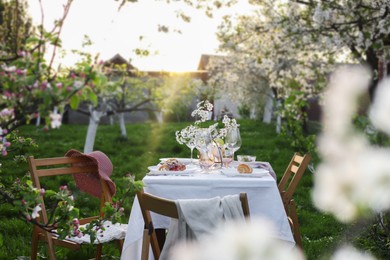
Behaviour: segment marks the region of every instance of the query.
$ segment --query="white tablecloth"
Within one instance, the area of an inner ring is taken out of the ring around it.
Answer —
[[[143,180],[145,185],[144,190],[149,193],[169,199],[183,199],[206,198],[237,194],[243,191],[247,193],[251,217],[260,216],[272,221],[277,229],[277,237],[294,245],[295,244],[282,202],[275,179],[268,175],[260,178],[248,177],[228,177],[218,173],[212,173],[210,174],[196,174],[192,176],[145,176]],[[129,219],[127,232],[121,256],[121,260],[139,260],[141,255],[142,233],[143,235],[144,223],[138,202],[135,198]],[[153,223],[155,228],[168,228],[170,220],[168,218],[152,214]],[[148,255],[152,256],[152,252]]]

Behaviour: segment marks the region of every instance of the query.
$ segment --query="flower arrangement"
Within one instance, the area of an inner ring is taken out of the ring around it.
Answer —
[[[217,122],[205,128],[204,123],[210,120],[214,105],[207,100],[198,103],[196,108],[191,114],[191,116],[196,118],[194,124],[190,125],[179,131],[176,131],[176,139],[179,144],[185,144],[191,148],[191,159],[192,157],[192,152],[193,148],[197,147],[197,139],[201,131],[205,129],[209,131],[211,138],[212,142],[218,149],[219,156],[222,157],[223,147],[221,147],[222,142],[229,128],[237,127],[239,126],[234,118],[232,119],[225,115],[223,118],[222,122],[224,126],[223,128],[218,128],[219,123]]]
[[[199,129],[204,128],[201,124],[209,120],[214,106],[207,100],[198,103],[196,108],[191,114],[192,117],[198,118],[193,125],[190,125],[179,131],[176,131],[176,139],[180,144],[184,144],[188,142],[188,140],[194,139],[196,137],[196,133]],[[218,129],[218,122],[209,126],[208,128],[214,140],[218,138],[223,138],[226,136],[227,128],[233,127],[237,127],[238,125],[235,119],[231,119],[225,115],[222,121],[224,128]]]

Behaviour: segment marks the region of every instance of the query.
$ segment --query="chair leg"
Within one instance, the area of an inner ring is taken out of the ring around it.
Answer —
[[[300,227],[298,219],[298,214],[297,216],[296,208],[294,200],[291,200],[289,204],[290,204],[289,211],[290,214],[289,214],[292,220],[293,224],[293,233],[294,239],[297,245],[303,250],[301,237],[300,231]]]
[[[44,232],[44,234],[45,234],[48,247],[48,251],[49,259],[52,260],[56,260],[55,251],[54,243],[52,237],[51,233],[47,232]]]
[[[32,245],[31,256],[31,260],[35,260],[37,259],[38,245],[39,240],[38,229],[35,225],[33,229],[32,240]]]
[[[150,241],[149,230],[145,229],[143,234],[142,251],[141,256],[141,260],[148,260],[149,258],[149,249]]]
[[[124,240],[117,240],[118,246],[120,253],[122,252]]]
[[[102,258],[102,252],[103,244],[97,244],[96,249],[96,255],[95,259],[97,260],[101,260]]]

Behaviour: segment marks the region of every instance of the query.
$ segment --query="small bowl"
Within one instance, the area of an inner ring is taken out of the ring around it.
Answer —
[[[237,155],[237,158],[238,162],[255,162],[256,160],[256,156],[250,155]]]

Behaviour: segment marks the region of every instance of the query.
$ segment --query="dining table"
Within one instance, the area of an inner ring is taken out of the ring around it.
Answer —
[[[203,199],[238,194],[242,192],[248,193],[247,194],[251,218],[263,218],[269,220],[274,226],[276,233],[275,238],[284,241],[293,248],[295,243],[288,220],[277,185],[276,176],[269,162],[255,162],[252,169],[260,168],[264,169],[261,174],[227,174],[227,169],[216,167],[218,168],[205,172],[196,165],[194,170],[176,174],[153,171],[148,172],[142,180],[144,185],[144,191],[151,194],[168,199],[174,200],[181,199]],[[141,260],[142,239],[144,227],[144,222],[137,197],[135,197],[130,214],[128,223],[128,227],[121,256],[121,260]],[[167,229],[170,224],[170,218],[152,213],[152,217],[154,228],[159,229]],[[237,166],[238,162],[234,161],[231,165],[229,171]],[[149,253],[149,259],[153,259],[153,254]]]

